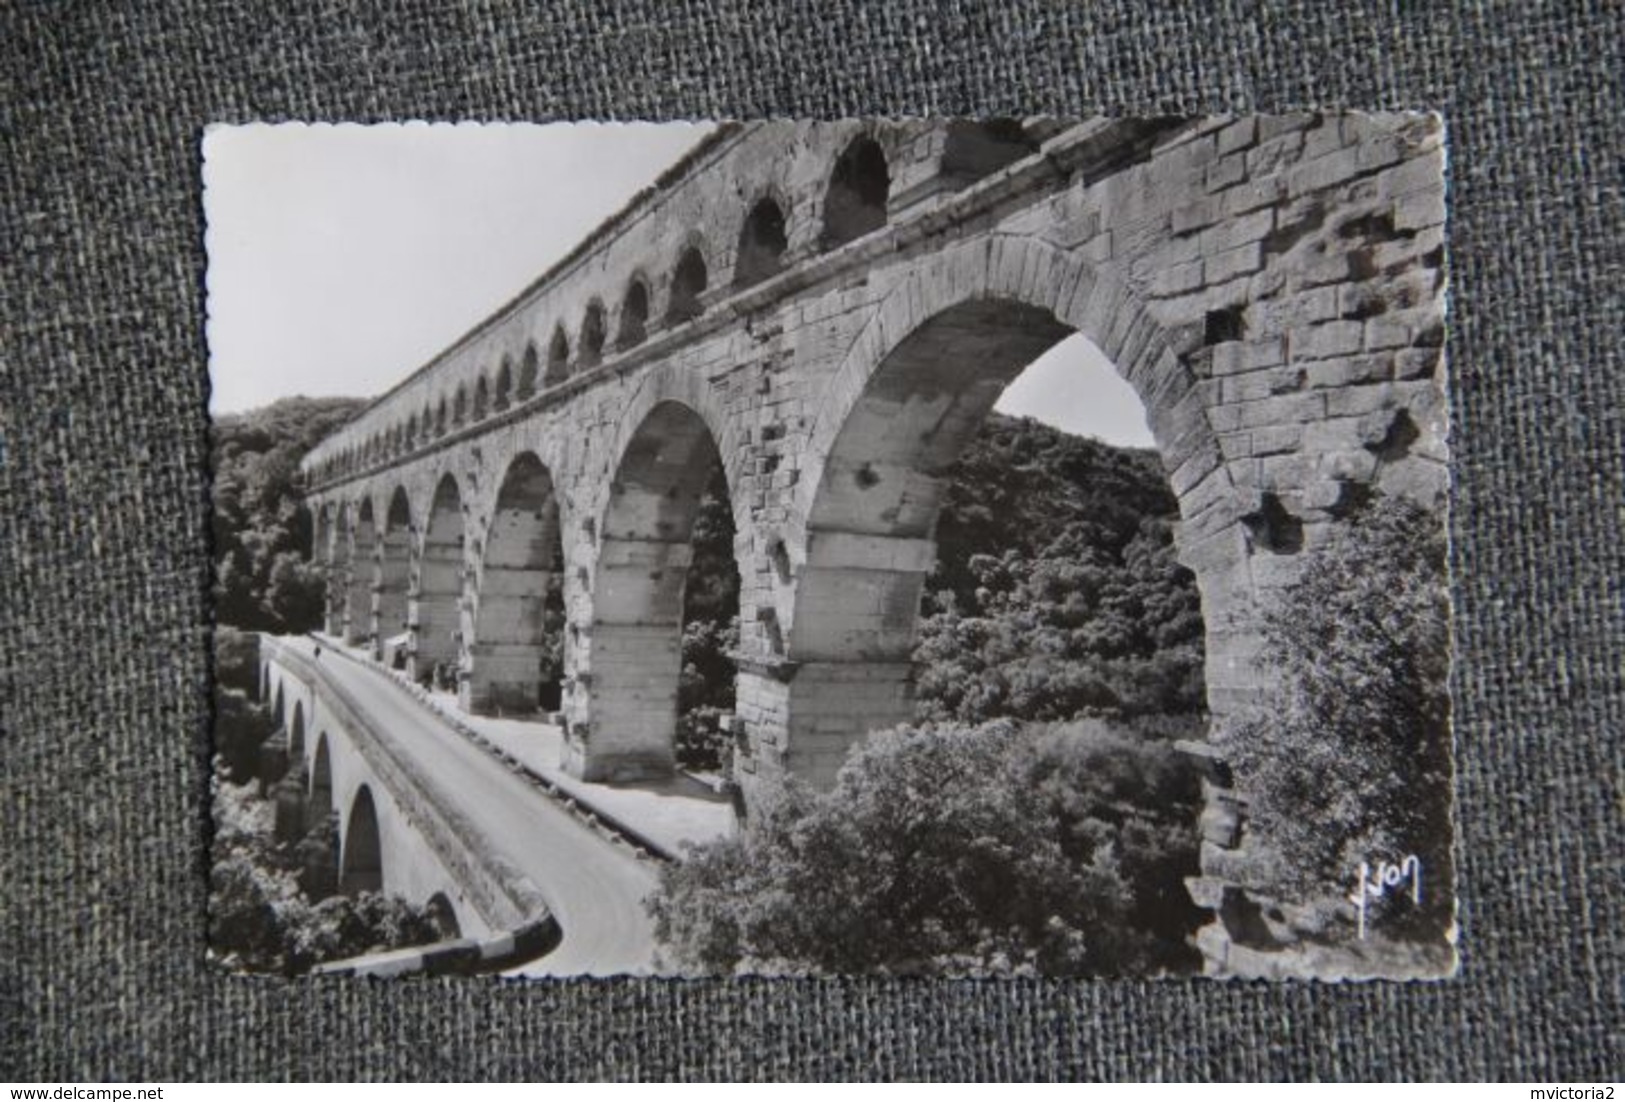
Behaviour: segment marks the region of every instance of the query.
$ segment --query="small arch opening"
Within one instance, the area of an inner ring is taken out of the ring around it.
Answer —
[[[606,335],[604,309],[601,303],[594,301],[587,309],[583,320],[580,345],[580,363],[583,368],[590,368],[598,365],[601,360]]]
[[[769,278],[782,270],[784,255],[788,247],[787,222],[784,214],[778,203],[770,198],[763,198],[752,207],[744,222],[739,239],[733,285],[743,288]]]
[[[622,349],[634,347],[646,340],[649,311],[649,297],[647,287],[641,279],[634,279],[628,289],[622,308],[617,344]]]
[[[512,397],[513,377],[511,362],[508,358],[504,357],[499,367],[493,394],[493,408],[499,412],[508,409],[511,404]]]
[[[568,339],[562,328],[558,326],[555,330],[550,343],[544,385],[553,386],[566,381],[569,375],[569,362],[570,348]]]
[[[863,236],[885,225],[887,220],[887,204],[890,188],[890,175],[885,155],[877,140],[864,135],[850,143],[837,160],[825,200],[822,242],[825,248],[833,248]]]
[[[453,905],[448,897],[443,893],[435,893],[428,901],[425,907],[426,916],[436,931],[439,939],[443,941],[456,939],[462,936],[459,922]]]
[[[708,273],[702,254],[697,247],[689,246],[682,254],[674,270],[668,314],[669,322],[678,323],[698,316],[702,313],[701,296],[708,285]]]
[[[521,401],[532,397],[536,391],[538,379],[539,359],[534,342],[528,342],[521,363],[518,385],[518,396]]]

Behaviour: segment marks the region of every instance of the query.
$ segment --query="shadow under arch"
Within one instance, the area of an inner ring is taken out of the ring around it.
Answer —
[[[424,909],[431,923],[436,927],[440,940],[451,940],[462,937],[461,926],[454,906],[449,897],[443,892],[436,892],[427,902]]]
[[[314,742],[303,808],[303,838],[296,850],[301,857],[300,883],[312,901],[321,901],[337,892],[338,856],[337,810],[334,805],[331,755],[328,734],[319,730]]]
[[[533,452],[526,451],[513,458],[504,474],[483,543],[483,559],[473,602],[468,678],[462,683],[461,706],[479,714],[529,714],[547,706],[556,707],[560,671],[557,650],[563,628],[562,572],[563,564],[559,504],[550,470]]]
[[[408,614],[410,637],[408,666],[413,679],[425,682],[433,680],[438,668],[444,679],[454,677],[460,656],[461,613],[460,605],[463,592],[465,525],[462,497],[455,474],[448,472],[437,483],[424,526],[415,587]]]
[[[331,757],[327,732],[320,732],[317,737],[312,759],[308,805],[311,824],[334,814],[335,809],[333,805]]]
[[[383,886],[382,847],[376,808],[369,786],[362,784],[353,798],[346,823],[341,850],[339,888],[344,894],[353,896],[365,892],[380,892]]]

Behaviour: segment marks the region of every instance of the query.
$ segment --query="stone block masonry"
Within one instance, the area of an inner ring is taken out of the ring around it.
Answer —
[[[1075,331],[1089,337],[1140,395],[1181,512],[1178,553],[1198,579],[1207,629],[1207,704],[1219,720],[1254,701],[1265,684],[1254,663],[1260,613],[1301,573],[1305,548],[1372,488],[1407,495],[1442,518],[1446,502],[1442,128],[1433,116],[1297,115],[1254,119],[1102,120],[1063,126],[943,122],[726,125],[501,309],[313,449],[302,467],[331,586],[329,624],[357,638],[389,632],[403,596],[413,671],[455,665],[471,708],[501,707],[527,692],[538,596],[552,566],[491,551],[527,514],[502,497],[518,463],[546,472],[545,500],[555,509],[567,627],[564,695],[569,767],[585,777],[643,777],[671,770],[686,546],[710,472],[721,465],[734,515],[742,613],[736,777],[748,796],[784,772],[827,785],[867,731],[909,718],[920,584],[931,567],[943,474],[1007,384],[1041,352]],[[1216,779],[1205,818],[1204,899],[1249,890],[1245,800]],[[1219,910],[1201,941],[1218,972],[1256,959],[1228,910]],[[840,158],[885,169],[856,192],[831,195]]]

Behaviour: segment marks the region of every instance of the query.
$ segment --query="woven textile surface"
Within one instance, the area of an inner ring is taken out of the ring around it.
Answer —
[[[872,4],[842,0],[818,8],[659,0],[624,5],[366,2],[355,5],[13,3],[0,12],[0,195],[0,885],[0,1080],[439,1077],[1220,1078],[1506,1078],[1579,1081],[1625,1077],[1621,952],[1625,937],[1621,730],[1625,728],[1625,396],[1620,91],[1625,8],[1614,2],[1257,6],[1231,0],[1189,7],[1111,0],[1083,8],[1021,3]],[[291,982],[229,977],[202,961],[209,708],[204,268],[198,142],[205,123],[262,119],[523,119],[964,113],[1065,114],[1275,110],[1303,106],[1437,108],[1449,124],[1452,202],[1450,311],[1463,973],[1455,982],[1416,985],[1063,982]]]

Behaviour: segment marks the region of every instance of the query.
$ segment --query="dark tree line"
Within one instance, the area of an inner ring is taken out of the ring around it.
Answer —
[[[216,418],[212,443],[216,619],[243,629],[288,633],[319,628],[323,613],[325,579],[309,559],[313,534],[310,515],[300,506],[298,463],[320,440],[351,420],[364,403],[361,399],[292,397],[249,412]]]

